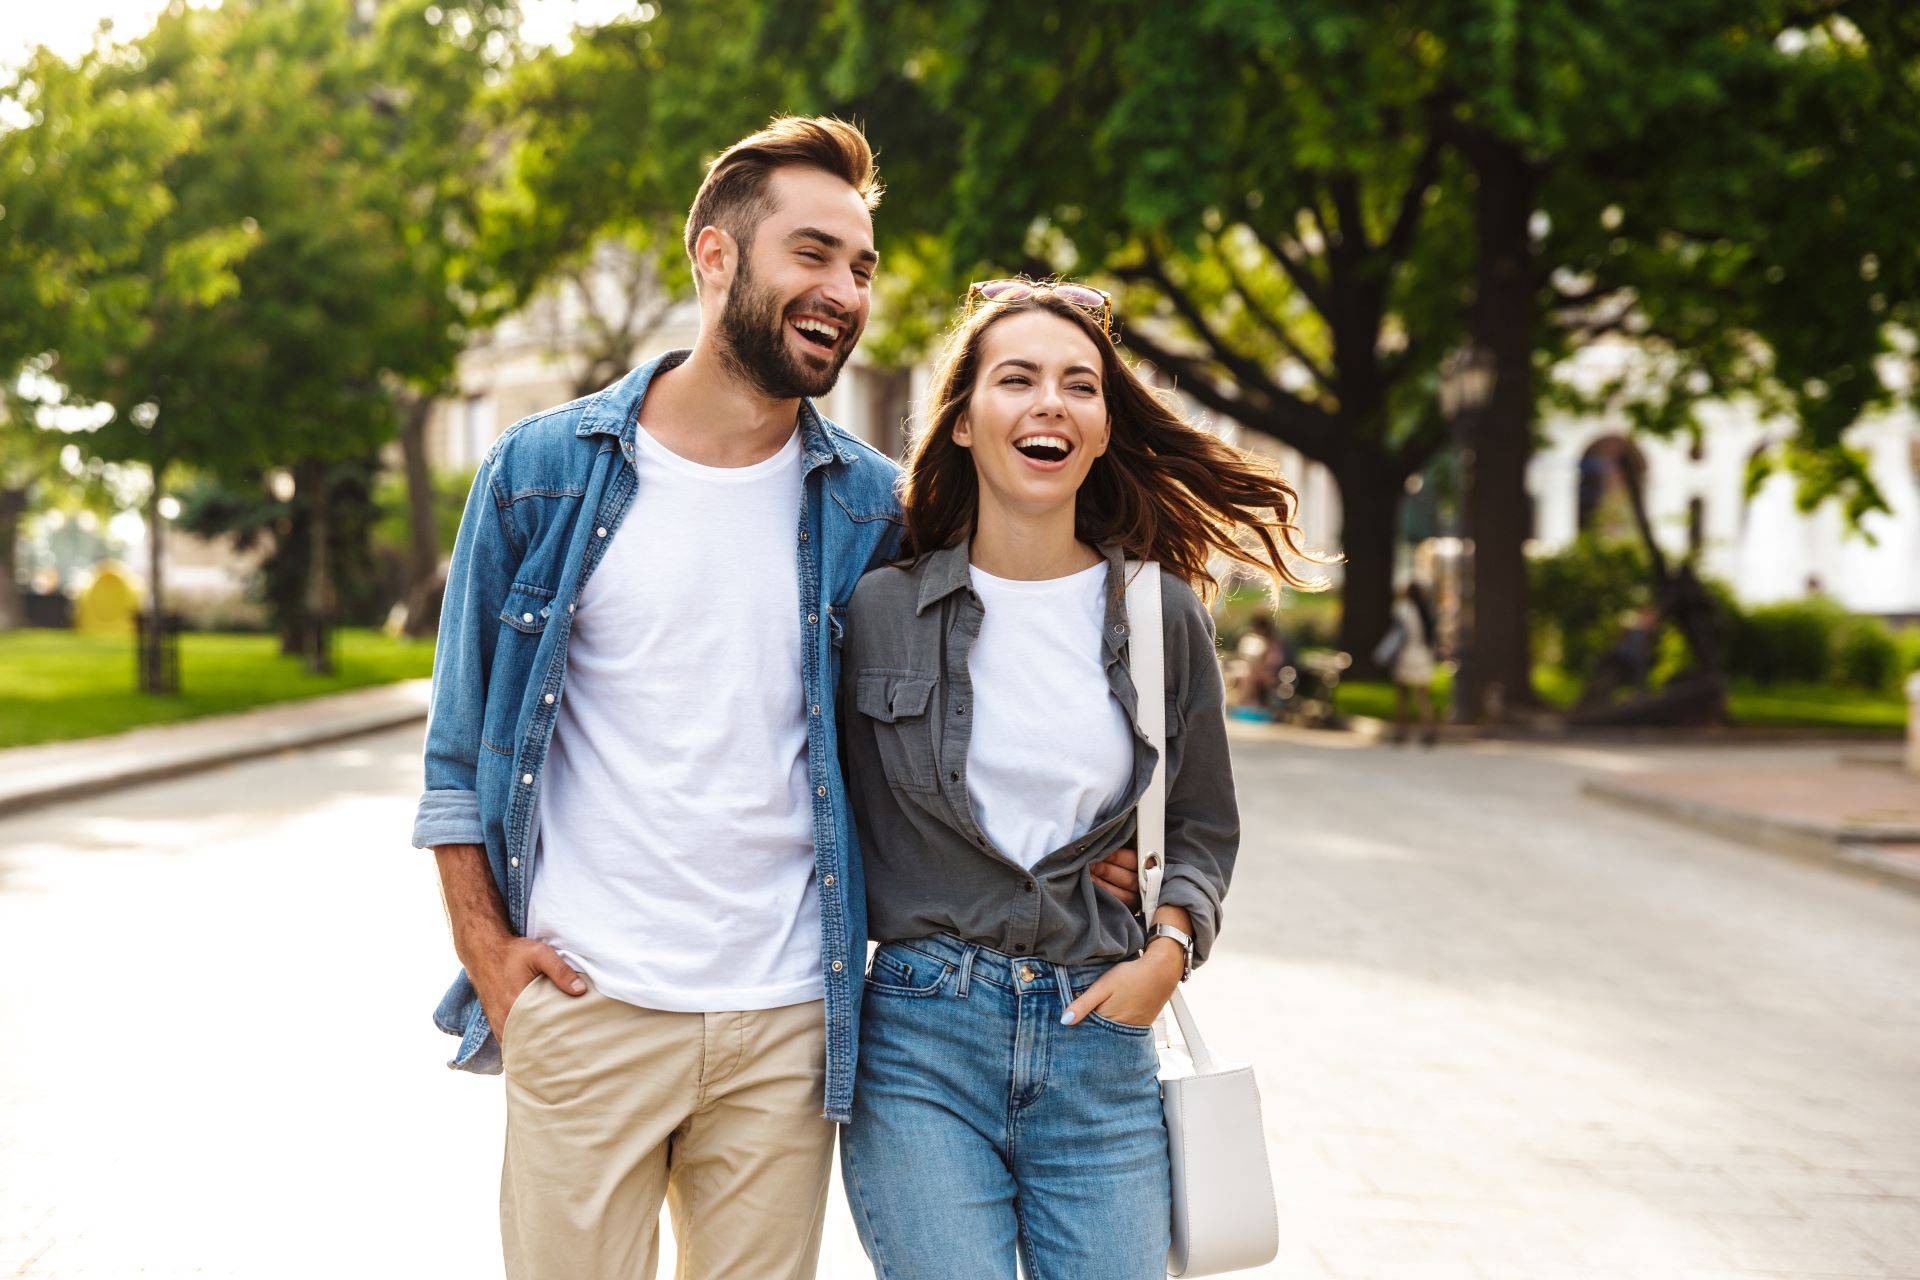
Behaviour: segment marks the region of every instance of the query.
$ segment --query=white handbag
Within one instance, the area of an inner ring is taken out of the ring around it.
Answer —
[[[1161,1059],[1160,1080],[1169,1142],[1172,1183],[1172,1230],[1166,1270],[1174,1277],[1203,1276],[1261,1266],[1278,1255],[1277,1210],[1257,1084],[1251,1067],[1221,1064],[1212,1057],[1181,991],[1176,988],[1168,1007],[1180,1029],[1181,1047],[1173,1046],[1164,1011],[1155,1024]],[[1161,756],[1138,807],[1138,846],[1143,919],[1151,923],[1164,873],[1166,798],[1166,714],[1160,565],[1152,562],[1128,562],[1126,598],[1130,636],[1129,665],[1138,697],[1140,726]]]

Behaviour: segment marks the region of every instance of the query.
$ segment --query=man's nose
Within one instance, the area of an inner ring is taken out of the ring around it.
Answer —
[[[858,307],[858,292],[857,283],[851,267],[844,267],[831,274],[821,290],[821,300],[842,313],[853,313]]]

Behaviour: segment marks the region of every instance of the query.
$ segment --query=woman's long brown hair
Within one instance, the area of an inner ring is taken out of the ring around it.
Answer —
[[[1211,602],[1218,585],[1208,568],[1214,556],[1223,556],[1270,579],[1276,596],[1282,587],[1322,590],[1325,581],[1303,577],[1289,566],[1288,557],[1319,564],[1329,561],[1301,545],[1297,493],[1269,460],[1228,444],[1184,418],[1170,397],[1149,386],[1126,362],[1101,324],[1085,311],[1045,291],[1017,302],[984,304],[958,321],[935,377],[926,426],[913,443],[904,484],[905,552],[910,558],[953,545],[972,533],[978,509],[978,481],[969,449],[954,443],[952,431],[971,403],[986,332],[1008,317],[1039,309],[1079,326],[1101,354],[1103,391],[1112,426],[1109,450],[1095,461],[1076,498],[1076,538],[1093,546],[1118,542],[1130,558],[1157,561]]]

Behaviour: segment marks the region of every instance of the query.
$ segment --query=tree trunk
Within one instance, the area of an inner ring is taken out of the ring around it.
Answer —
[[[411,395],[403,402],[400,440],[405,470],[409,509],[409,541],[405,603],[405,635],[414,638],[430,637],[436,634],[441,597],[439,536],[433,478],[426,446],[425,429],[432,402],[426,395]]]
[[[1464,524],[1473,549],[1471,646],[1464,659],[1458,698],[1469,719],[1497,723],[1510,711],[1539,705],[1532,683],[1524,544],[1531,534],[1531,505],[1524,480],[1531,455],[1534,401],[1532,365],[1538,309],[1529,226],[1537,177],[1520,149],[1483,133],[1466,149],[1477,175],[1475,297],[1468,316],[1471,338],[1492,360],[1493,384],[1486,404],[1471,414],[1469,433],[1472,455]]]
[[[149,578],[148,621],[140,635],[139,669],[141,691],[151,694],[169,694],[177,692],[177,674],[168,662],[168,617],[164,578],[164,521],[161,511],[167,462],[162,458],[151,465],[151,481],[147,507]],[[152,429],[157,436],[159,429],[157,424]]]
[[[1341,550],[1344,557],[1339,647],[1352,657],[1351,675],[1372,680],[1385,675],[1371,655],[1388,628],[1392,605],[1396,546],[1405,479],[1376,463],[1353,462],[1331,468],[1341,496]]]
[[[26,510],[29,493],[27,486],[0,488],[0,632],[25,626],[26,616],[24,599],[18,575],[18,542],[19,526]]]
[[[305,664],[312,674],[325,676],[334,673],[331,650],[334,603],[331,562],[330,478],[325,462],[314,461],[303,464],[299,488],[305,494],[309,509],[308,530],[308,572],[305,587]]]

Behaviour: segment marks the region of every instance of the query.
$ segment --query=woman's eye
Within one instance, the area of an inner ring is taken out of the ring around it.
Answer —
[[[1023,376],[1015,375],[1011,375],[1002,379],[1002,385],[1016,385],[1023,386],[1029,384],[1029,380]]]
[[[1087,383],[1079,383],[1071,385],[1070,389],[1078,392],[1090,394],[1097,392],[1097,388],[1091,384]]]

